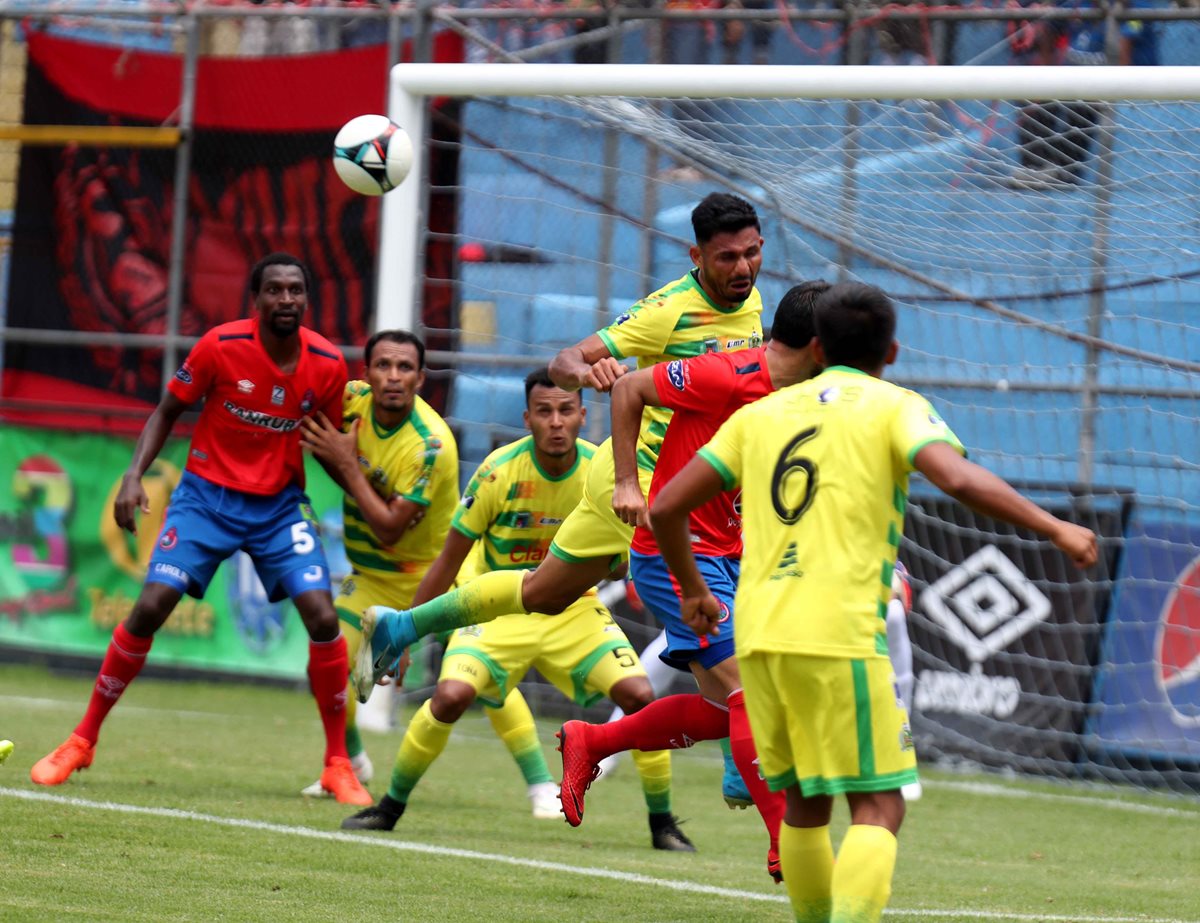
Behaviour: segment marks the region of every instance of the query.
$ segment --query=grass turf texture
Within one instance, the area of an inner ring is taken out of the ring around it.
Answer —
[[[6,921],[77,920],[147,921],[393,919],[414,923],[460,919],[499,921],[787,921],[784,888],[772,886],[765,872],[766,837],[754,812],[729,812],[720,799],[721,761],[714,743],[677,755],[674,809],[700,851],[695,856],[652,851],[639,787],[631,763],[592,787],[584,827],[532,819],[517,769],[479,711],[468,712],[392,834],[340,832],[338,823],[354,809],[297,794],[319,774],[322,734],[308,694],[269,688],[139,680],[109,718],[93,767],[56,789],[40,789],[27,780],[31,764],[67,736],[80,715],[92,681],[25,667],[0,666],[0,733],[18,746],[0,772],[0,815],[5,841],[0,851],[0,918]],[[928,774],[925,798],[911,807],[902,838],[889,918],[953,920],[1200,920],[1200,803],[1125,791]],[[364,735],[378,775],[370,790],[381,795],[400,734]],[[539,726],[553,772],[560,766],[551,746],[554,723]],[[119,812],[111,806],[183,812],[164,816]],[[653,879],[660,883],[596,877],[605,871]],[[835,812],[835,843],[846,826],[845,807]],[[575,868],[512,865],[500,856]],[[696,887],[730,889],[732,896],[696,892]],[[468,850],[494,859],[438,852]],[[1142,810],[1104,804],[1116,800]],[[412,843],[412,851],[384,844]]]

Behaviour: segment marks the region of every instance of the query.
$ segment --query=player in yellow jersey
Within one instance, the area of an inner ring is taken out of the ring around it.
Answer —
[[[606,392],[626,370],[619,360],[636,357],[641,367],[680,357],[762,345],[761,298],[754,285],[762,262],[763,239],[757,214],[749,202],[736,196],[715,192],[705,197],[691,213],[696,243],[689,249],[694,268],[681,278],[644,298],[608,327],[561,351],[550,364],[550,377],[567,391],[590,387]],[[403,650],[424,634],[482,623],[511,612],[559,613],[626,561],[633,530],[612,511],[613,463],[609,441],[597,448],[579,503],[556,534],[549,553],[533,571],[493,571],[411,611],[393,612],[380,608],[364,614],[363,635],[370,643],[361,647],[352,676],[361,701],[367,697],[373,684],[389,671]],[[639,438],[638,460],[643,492],[647,490],[670,411],[648,407]]]
[[[513,692],[530,667],[534,667],[579,706],[589,705],[605,695],[628,712],[635,712],[655,698],[635,650],[591,587],[561,615],[513,614],[455,631],[448,645],[436,691],[412,719],[398,753],[387,795],[377,804],[343,821],[343,828],[391,830],[404,812],[414,787],[443,749],[455,723],[478,697],[491,715]],[[522,570],[544,558],[561,523],[578,502],[595,446],[577,437],[587,415],[579,395],[556,387],[543,367],[527,376],[525,421],[532,435],[495,450],[476,471],[457,509],[443,549],[414,595],[417,604],[442,593],[455,581],[498,570]],[[692,850],[669,813],[670,766],[668,753],[634,754],[642,777],[656,849]],[[524,745],[518,760],[532,797],[536,786],[547,784],[556,795],[532,720],[514,733]]]
[[[372,335],[364,349],[365,381],[350,381],[345,388],[343,433],[322,416],[304,421],[304,442],[337,476],[346,494],[343,507],[345,549],[352,568],[334,602],[352,659],[361,641],[360,615],[367,606],[382,601],[409,600],[444,542],[458,499],[458,455],[454,437],[446,423],[418,394],[424,382],[425,344],[405,330],[385,330]],[[347,747],[360,781],[369,781],[372,769],[355,723],[353,700],[347,718]],[[520,693],[496,717],[502,727],[533,720]],[[304,789],[305,794],[320,795],[323,791],[319,783]]]
[[[680,585],[683,616],[700,635],[715,634],[721,610],[696,567],[687,535],[688,513],[721,491],[741,487],[745,548],[737,594],[736,651],[761,772],[772,789],[786,791],[787,809],[779,841],[784,880],[799,923],[867,923],[879,920],[888,901],[904,804],[899,788],[917,778],[907,713],[895,690],[887,653],[885,616],[907,499],[909,475],[914,469],[964,505],[1047,538],[1081,567],[1092,566],[1098,553],[1093,532],[1057,518],[1022,496],[1000,478],[965,459],[962,444],[922,397],[878,378],[896,356],[894,307],[885,293],[872,286],[844,282],[830,288],[816,303],[817,358],[827,370],[809,381],[776,392],[734,413],[705,447],[656,497],[650,516],[659,547]],[[834,795],[846,795],[852,819],[835,861],[828,827]]]

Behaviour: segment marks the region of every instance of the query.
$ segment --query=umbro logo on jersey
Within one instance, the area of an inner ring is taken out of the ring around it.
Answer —
[[[237,385],[239,392],[248,394],[253,392],[256,384],[248,379],[243,379],[238,381]]]
[[[769,579],[774,580],[783,579],[789,577],[804,577],[804,571],[798,567],[798,556],[795,542],[790,541]]]
[[[284,403],[285,397],[285,391],[283,387],[276,385],[272,387],[271,403],[274,405],[280,406]]]

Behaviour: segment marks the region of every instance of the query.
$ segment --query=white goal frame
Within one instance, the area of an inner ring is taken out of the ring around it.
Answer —
[[[432,97],[507,96],[542,96],[680,98],[854,99],[859,100],[1085,99],[1090,101],[1143,100],[1183,101],[1200,99],[1200,67],[978,67],[714,65],[442,64],[396,64],[390,75],[389,116],[412,136],[414,157],[410,177],[383,200],[379,282],[376,299],[376,328],[414,329],[420,316],[423,247],[427,204],[425,167],[428,139],[427,100]]]

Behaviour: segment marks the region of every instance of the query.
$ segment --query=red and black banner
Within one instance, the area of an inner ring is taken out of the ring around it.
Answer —
[[[249,268],[264,254],[282,249],[303,259],[315,275],[307,323],[335,342],[361,346],[372,326],[380,201],[352,192],[337,179],[330,159],[332,136],[353,115],[386,111],[387,55],[384,45],[337,52],[262,58],[201,58],[196,79],[195,126],[189,179],[181,335],[198,336],[215,324],[247,315],[252,305],[247,286]],[[23,149],[13,232],[7,324],[14,327],[153,334],[165,332],[176,154],[175,150],[72,147]],[[27,124],[160,125],[176,121],[184,69],[181,56],[95,45],[31,31],[25,109]],[[68,386],[74,399],[157,401],[163,355],[155,349],[12,344],[4,352],[4,396],[54,400],[57,380]],[[449,299],[444,286],[428,293],[425,323],[444,328]],[[461,39],[445,32],[435,42],[436,60],[462,60]],[[432,169],[441,176],[458,165],[438,162],[438,145],[434,145]],[[452,203],[435,202],[430,214],[456,214]],[[428,259],[445,262],[434,243]]]

